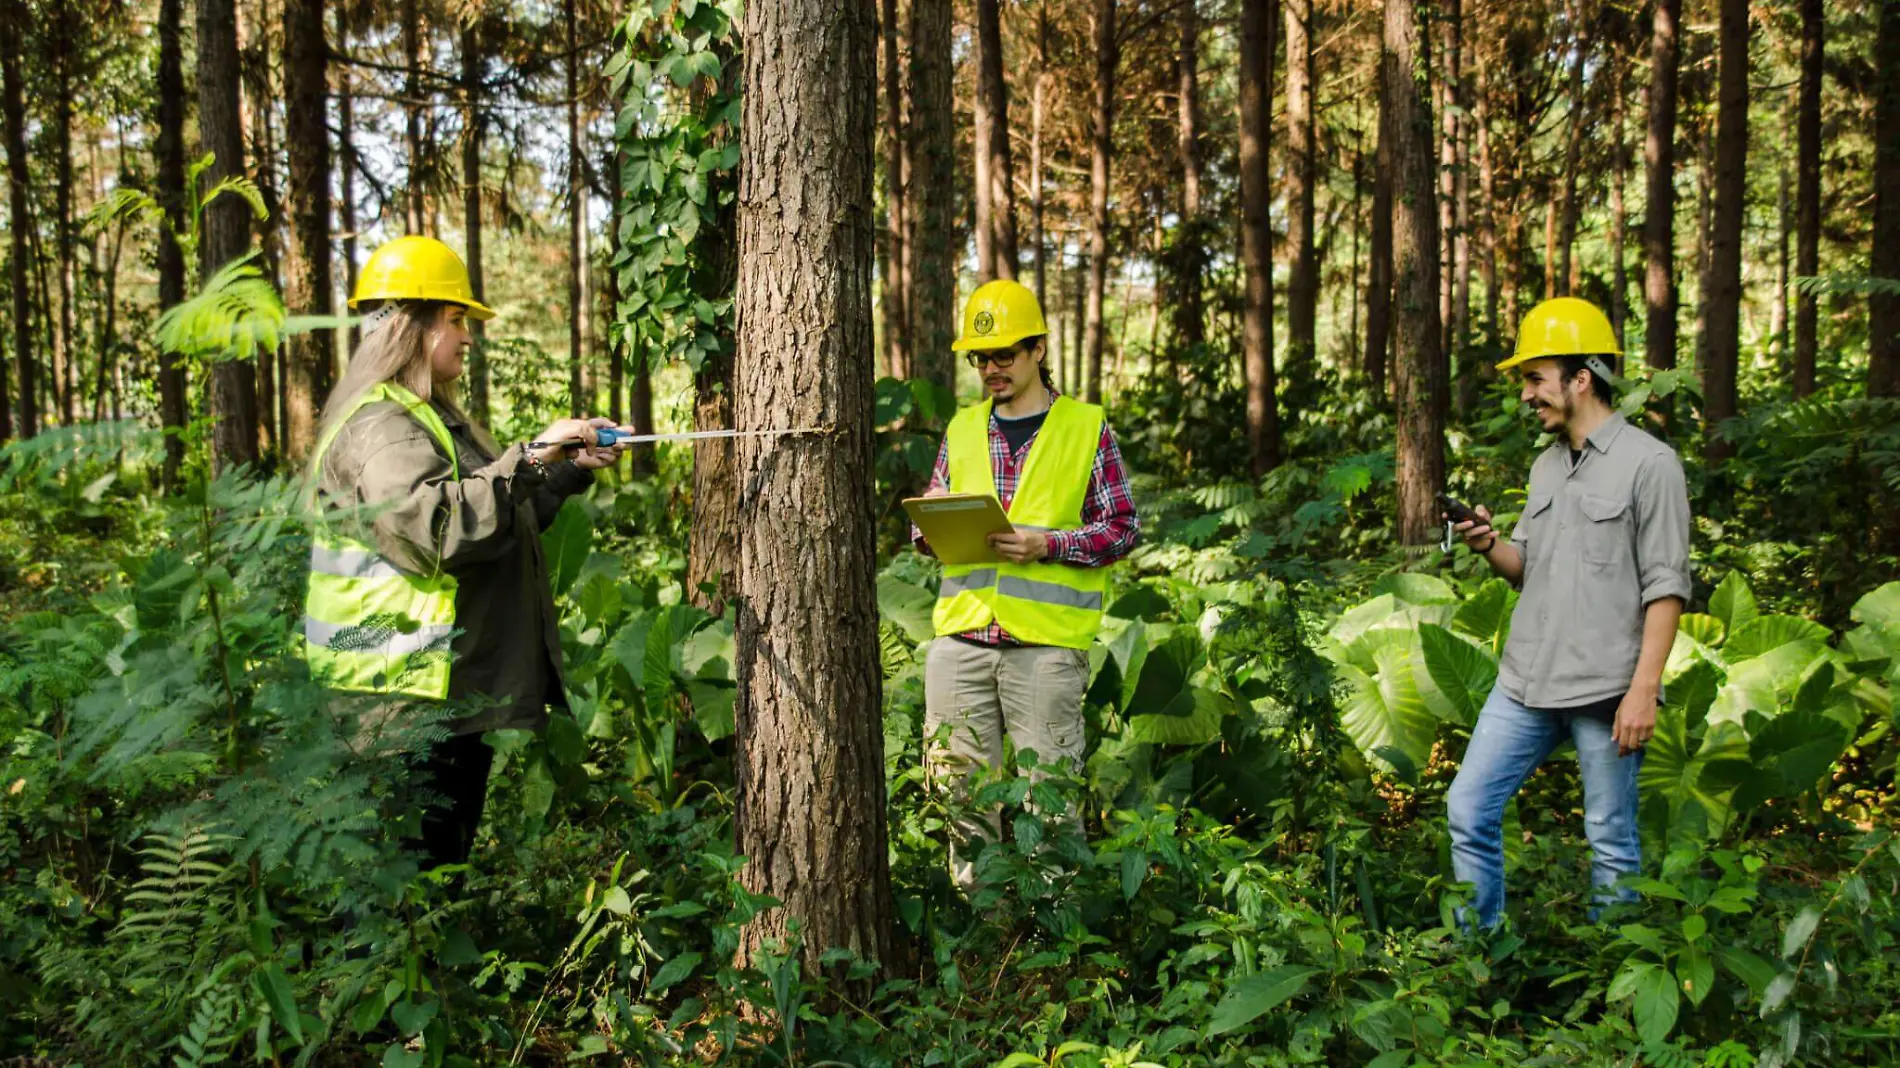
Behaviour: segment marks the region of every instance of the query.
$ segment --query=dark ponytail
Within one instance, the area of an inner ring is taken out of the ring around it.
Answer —
[[[1044,388],[1052,394],[1057,391],[1048,362],[1046,335],[1037,335],[1019,340],[1017,344],[1019,353],[1025,354],[1029,351],[1040,350],[1041,358],[1037,360],[1039,377]]]

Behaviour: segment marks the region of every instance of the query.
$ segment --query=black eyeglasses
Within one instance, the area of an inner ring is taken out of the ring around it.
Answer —
[[[1005,370],[1011,367],[1020,353],[1019,348],[1014,346],[997,350],[967,352],[964,357],[968,365],[973,369],[981,370],[984,364],[988,363],[1000,370]]]

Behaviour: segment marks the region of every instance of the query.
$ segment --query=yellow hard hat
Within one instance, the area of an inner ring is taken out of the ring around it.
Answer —
[[[444,243],[430,237],[411,235],[397,238],[380,246],[372,253],[359,276],[349,305],[353,310],[363,301],[420,300],[447,302],[466,306],[468,317],[479,320],[491,320],[497,313],[474,299],[467,269],[461,258]]]
[[[1622,351],[1610,322],[1603,312],[1591,302],[1573,297],[1559,297],[1542,302],[1531,310],[1519,324],[1515,352],[1496,366],[1501,371],[1537,359],[1550,357],[1620,355]]]
[[[965,304],[961,334],[951,347],[954,351],[987,350],[1007,348],[1026,338],[1047,335],[1048,328],[1038,301],[1033,291],[1018,282],[1000,279],[979,287]]]

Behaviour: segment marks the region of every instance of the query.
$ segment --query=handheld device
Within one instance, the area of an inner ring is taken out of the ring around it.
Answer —
[[[1436,501],[1440,509],[1453,524],[1464,522],[1485,523],[1485,519],[1474,510],[1446,493],[1440,492],[1436,494]]]

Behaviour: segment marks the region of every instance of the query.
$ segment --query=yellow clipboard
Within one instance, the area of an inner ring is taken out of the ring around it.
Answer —
[[[997,498],[989,495],[950,494],[937,496],[908,498],[902,501],[904,509],[926,538],[933,553],[946,564],[974,564],[999,560],[986,541],[991,534],[1013,533],[1014,529]]]

